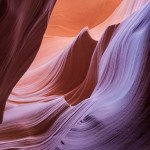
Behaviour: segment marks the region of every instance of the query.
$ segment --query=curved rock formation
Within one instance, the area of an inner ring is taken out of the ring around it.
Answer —
[[[92,29],[88,29],[88,27],[83,28],[77,37],[53,37],[49,35],[45,35],[39,52],[33,63],[16,85],[9,96],[4,113],[4,120],[0,127],[0,149],[4,149],[55,150],[150,150],[150,58],[150,1],[133,0],[127,5],[128,0],[124,0],[112,15],[101,24]],[[115,17],[120,11],[120,17]],[[96,39],[90,34],[93,33]],[[111,22],[114,18],[114,24]],[[100,36],[99,40],[95,40]],[[105,30],[102,29],[106,26]],[[125,16],[123,12],[126,12]]]
[[[43,1],[37,0],[38,1],[33,0],[29,1],[22,0],[24,1],[16,0],[13,1],[9,0],[1,0],[0,3],[1,10],[0,11],[0,46],[1,50],[0,61],[0,98],[1,96],[0,103],[0,122],[1,122],[6,101],[12,89],[15,85],[31,64],[37,53],[39,49],[45,29],[46,30],[48,19],[51,13],[54,6],[56,0],[47,0]]]

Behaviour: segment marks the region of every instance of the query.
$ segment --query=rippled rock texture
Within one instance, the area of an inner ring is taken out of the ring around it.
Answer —
[[[2,121],[2,117],[6,101],[12,89],[15,85],[31,64],[35,57],[39,49],[45,29],[46,29],[47,23],[52,10],[56,0],[44,0],[46,1],[34,0],[27,1],[25,0],[1,0],[0,3],[0,59],[0,113],[0,122]]]
[[[109,1],[106,2],[93,0],[93,6],[90,1],[82,2],[78,0],[69,5],[66,0],[57,1],[52,14],[52,20],[48,23],[50,15],[52,11],[55,1],[51,0],[40,1],[10,0],[5,1],[1,0],[0,5],[0,42],[1,53],[0,58],[0,107],[2,124],[0,126],[0,150],[8,149],[31,150],[150,150],[150,1],[146,0],[137,0]],[[92,8],[97,7],[93,11],[97,12],[91,21],[91,27],[82,27],[89,20],[88,16],[84,15],[78,18],[77,11],[82,12],[87,8],[91,8],[88,12],[92,11]],[[71,22],[71,17],[66,20],[66,13],[70,13],[69,16],[73,15],[73,18],[79,20],[79,26]],[[97,13],[98,7],[101,10],[111,7],[110,11],[105,11],[105,15]],[[79,34],[75,37],[77,30],[81,30]],[[85,21],[80,20],[83,16],[85,17]],[[106,3],[113,4],[107,7]],[[65,9],[70,6],[71,9]],[[45,31],[48,24],[47,32]],[[85,3],[85,8],[83,2]]]

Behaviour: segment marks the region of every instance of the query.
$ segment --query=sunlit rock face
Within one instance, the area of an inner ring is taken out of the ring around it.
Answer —
[[[108,1],[97,0],[89,1],[79,0],[75,1],[63,0],[58,0],[50,17],[55,2],[54,0],[36,1],[28,1],[22,0],[6,1],[0,0],[0,9],[0,45],[1,49],[0,62],[1,67],[0,70],[0,103],[1,119],[3,115],[3,121],[0,125],[0,150],[8,149],[51,150],[150,150],[150,2],[147,0],[116,0]],[[48,26],[46,31],[47,22]]]

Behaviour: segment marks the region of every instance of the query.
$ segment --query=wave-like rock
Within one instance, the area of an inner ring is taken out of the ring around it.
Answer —
[[[150,9],[150,3],[148,2],[142,9],[134,14],[126,20],[120,24],[115,33],[104,53],[101,59],[99,67],[99,71],[98,82],[91,96],[86,103],[90,107],[84,115],[85,115],[81,121],[76,123],[62,139],[63,142],[60,142],[58,147],[61,149],[67,149],[73,150],[88,149],[113,150],[111,149],[120,150],[133,149],[146,150],[150,149],[150,128],[149,130],[150,122],[150,105],[149,101],[150,97],[150,91],[149,93],[150,83],[149,77],[150,75],[150,71],[149,67],[150,63],[149,59],[150,49],[150,15],[149,17]]]
[[[62,51],[58,56],[34,68],[29,69],[19,81],[8,98],[7,106],[4,113],[4,120],[0,127],[0,149],[13,149],[46,150],[135,150],[149,150],[150,148],[150,76],[150,14],[150,2],[147,2],[145,5],[122,22],[107,27],[98,41],[93,39],[88,28],[84,28],[67,48]],[[145,1],[136,5],[143,5]]]
[[[28,97],[30,103],[33,98],[33,96],[37,97],[36,100],[39,99],[39,100],[44,99],[41,97],[46,97],[54,95],[58,95],[62,96],[72,90],[80,84],[84,79],[87,73],[91,60],[91,58],[97,43],[97,41],[93,40],[89,34],[87,28],[86,28],[81,31],[81,32],[75,39],[70,46],[69,46],[58,56],[53,60],[49,62],[45,65],[38,68],[29,72],[22,78],[18,84],[14,89],[11,96],[9,97],[9,101],[16,101],[18,98],[21,103],[22,101]]]
[[[1,50],[0,59],[0,115],[0,122],[1,122],[6,101],[10,93],[17,82],[30,66],[38,51],[41,43],[44,32],[45,32],[49,17],[55,4],[55,0],[47,0],[43,1],[37,0],[38,1],[33,0],[29,1],[21,0],[22,1],[16,0],[13,1],[9,0],[1,0],[0,3],[0,45]]]

